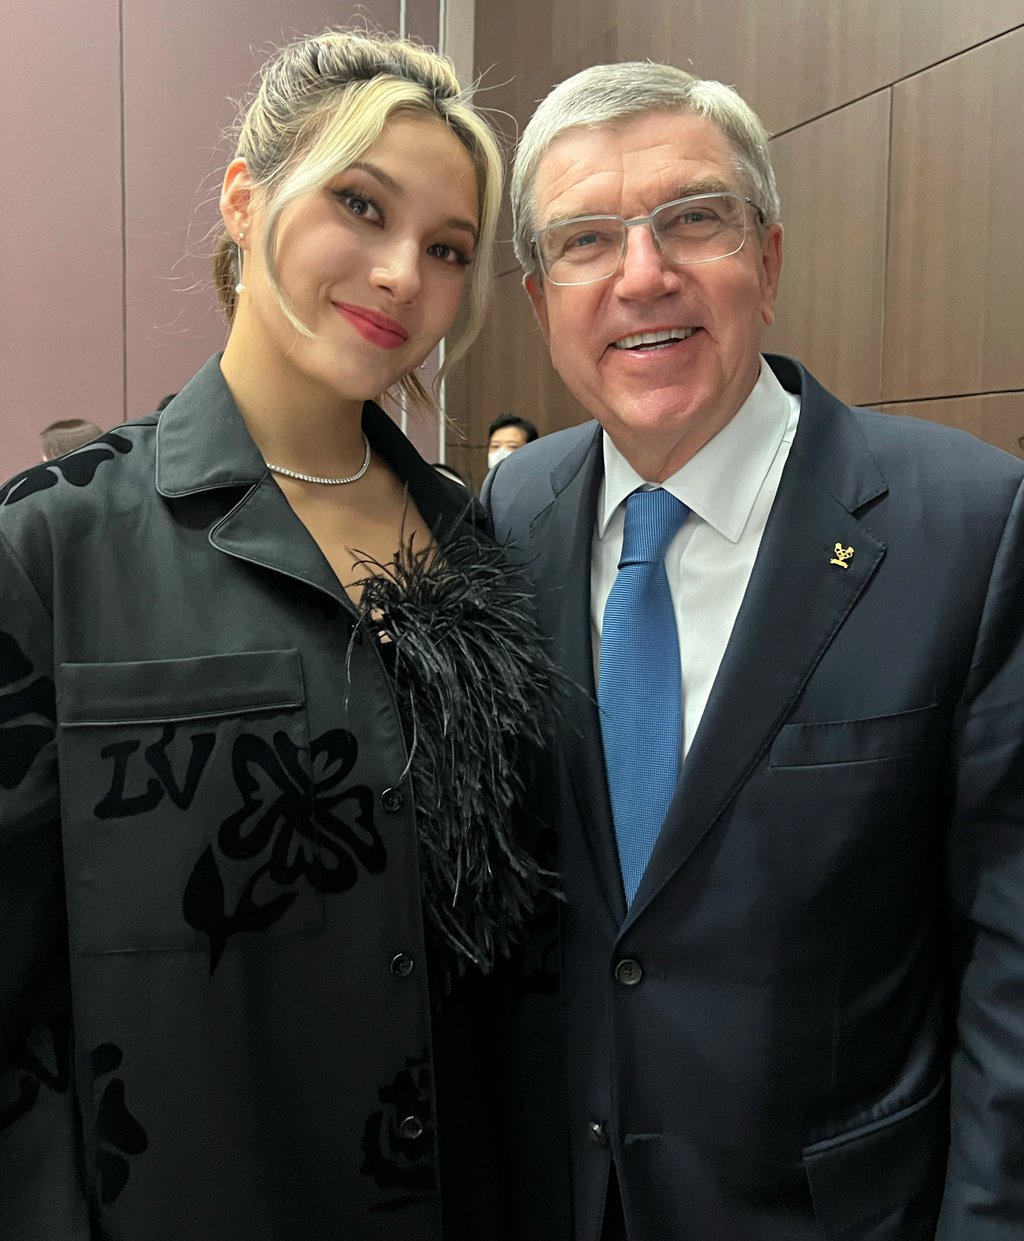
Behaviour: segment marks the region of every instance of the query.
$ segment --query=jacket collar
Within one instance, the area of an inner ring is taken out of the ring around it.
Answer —
[[[156,464],[156,485],[159,493],[167,497],[178,497],[223,487],[249,486],[259,481],[267,472],[265,464],[243,421],[220,369],[221,354],[210,358],[160,415],[157,431]]]
[[[211,357],[159,416],[156,456],[156,488],[161,495],[171,498],[222,488],[248,488],[268,478],[268,469],[240,414],[220,368],[220,353]],[[482,511],[471,493],[454,495],[457,485],[443,478],[421,456],[388,415],[372,401],[364,403],[362,425],[373,450],[404,480],[423,518],[436,534],[460,512],[460,506],[473,525],[483,525]]]

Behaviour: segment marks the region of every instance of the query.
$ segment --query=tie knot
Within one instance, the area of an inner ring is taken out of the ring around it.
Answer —
[[[661,562],[672,539],[683,523],[689,512],[688,507],[666,490],[660,488],[652,490],[636,490],[627,497],[620,568],[627,564]]]

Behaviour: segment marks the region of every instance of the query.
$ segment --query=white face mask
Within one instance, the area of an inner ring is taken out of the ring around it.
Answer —
[[[494,449],[488,452],[487,461],[489,470],[508,457],[514,450],[513,448],[506,446]]]

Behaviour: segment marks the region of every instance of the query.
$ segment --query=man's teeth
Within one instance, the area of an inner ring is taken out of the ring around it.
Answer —
[[[630,349],[642,346],[650,346],[685,340],[697,329],[680,327],[656,332],[645,332],[625,337],[615,343],[615,347],[619,349]]]

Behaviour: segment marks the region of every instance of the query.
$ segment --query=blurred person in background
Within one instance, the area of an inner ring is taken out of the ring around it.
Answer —
[[[491,423],[488,429],[487,462],[488,471],[513,452],[538,439],[538,431],[531,421],[511,413],[503,413]]]
[[[50,461],[87,444],[102,434],[101,428],[91,421],[80,419],[69,419],[53,422],[40,433],[43,462]]]

